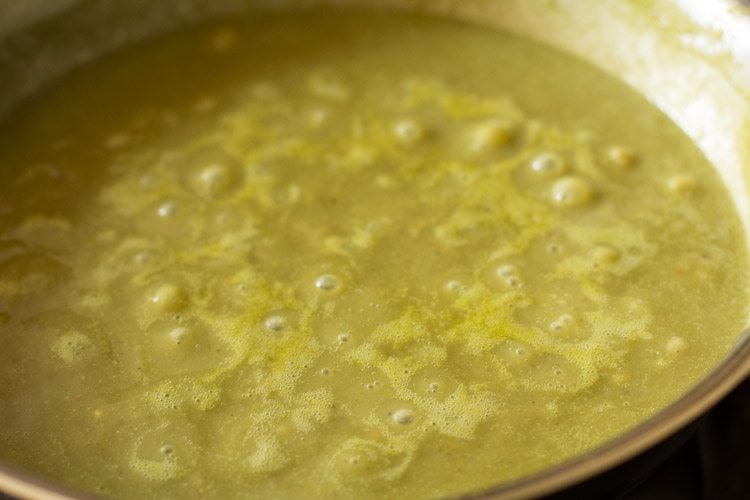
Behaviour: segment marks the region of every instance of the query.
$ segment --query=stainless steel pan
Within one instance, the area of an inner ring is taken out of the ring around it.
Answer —
[[[272,8],[303,4],[386,4],[396,9],[423,9],[519,32],[575,54],[626,81],[657,105],[690,135],[716,167],[734,199],[746,230],[750,233],[750,5],[739,0],[271,0],[74,0],[0,0],[0,114],[39,86],[68,69],[133,40],[205,18],[233,12],[251,4]],[[680,431],[709,409],[750,373],[750,335],[745,334],[718,367],[676,403],[621,437],[571,461],[512,484],[500,485],[491,491],[477,494],[505,498],[538,497],[584,483],[567,496],[603,492],[601,480],[611,487],[654,461],[680,441]],[[26,498],[80,498],[84,497],[0,464],[0,490]],[[608,471],[598,483],[589,479]]]

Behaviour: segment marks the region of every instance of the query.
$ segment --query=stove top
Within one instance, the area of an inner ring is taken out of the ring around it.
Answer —
[[[750,379],[748,379],[719,404],[702,420],[693,436],[672,456],[647,479],[620,500],[750,500]]]

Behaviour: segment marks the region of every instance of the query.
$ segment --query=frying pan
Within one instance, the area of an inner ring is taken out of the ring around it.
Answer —
[[[343,6],[375,4],[396,9],[428,11],[516,32],[576,55],[628,83],[655,104],[692,138],[718,171],[734,201],[746,232],[750,234],[750,4],[739,0],[285,0],[27,0],[0,0],[0,115],[42,85],[74,67],[128,43],[204,19],[230,14],[251,5],[270,9],[321,4]],[[470,496],[509,499],[550,495],[560,498],[609,497],[623,491],[656,466],[685,440],[697,420],[750,373],[750,333],[744,332],[724,360],[679,400],[623,435],[583,455],[529,477],[482,492],[475,492]],[[55,499],[87,497],[0,463],[0,491],[26,498]]]

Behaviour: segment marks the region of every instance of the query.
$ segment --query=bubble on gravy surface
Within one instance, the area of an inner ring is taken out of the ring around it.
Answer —
[[[4,207],[0,217],[0,458],[79,488],[114,497],[436,497],[473,491],[535,472],[618,435],[675,399],[726,354],[745,320],[747,262],[739,219],[709,164],[681,133],[641,97],[582,63],[520,38],[446,20],[374,12],[257,13],[247,19],[218,22],[135,46],[74,73],[19,109],[0,130]]]

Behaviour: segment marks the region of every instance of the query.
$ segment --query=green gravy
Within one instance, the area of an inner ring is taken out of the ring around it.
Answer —
[[[18,107],[0,127],[0,459],[87,492],[125,498],[322,498],[435,497],[474,491],[524,476],[584,452],[622,433],[672,402],[716,365],[729,350],[746,321],[748,263],[740,221],[713,168],[685,135],[633,90],[579,61],[517,36],[438,18],[373,11],[265,12],[197,27],[131,46],[72,72]]]

